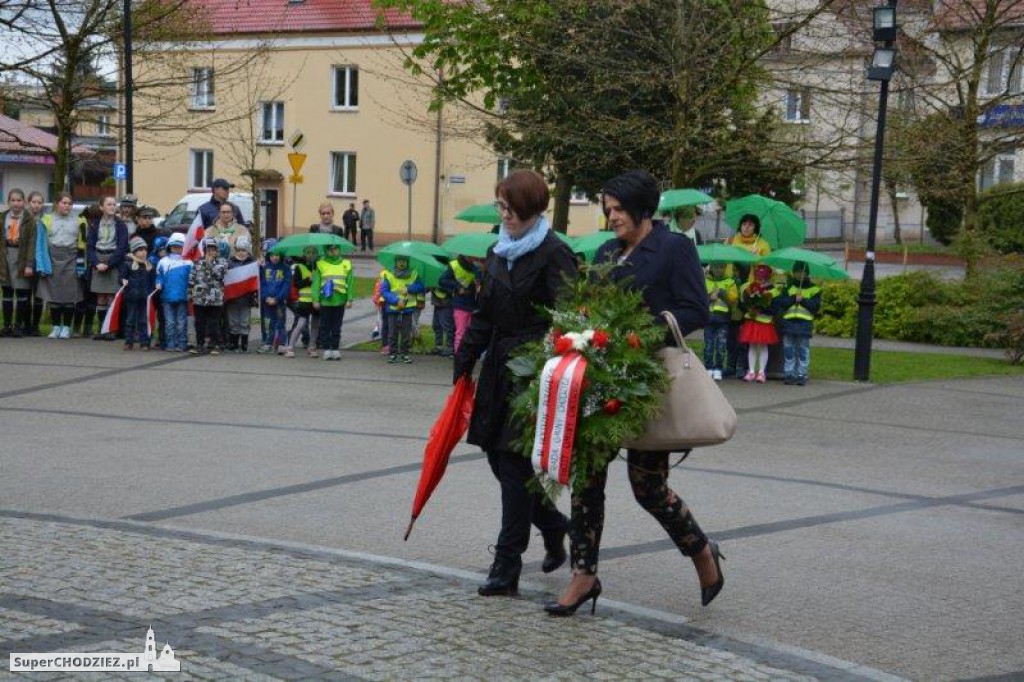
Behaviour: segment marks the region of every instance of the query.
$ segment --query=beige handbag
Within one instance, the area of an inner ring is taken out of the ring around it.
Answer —
[[[666,347],[658,352],[670,375],[670,385],[663,399],[662,414],[648,423],[644,432],[635,439],[624,443],[624,448],[651,451],[678,451],[723,443],[732,437],[736,429],[737,415],[726,398],[700,361],[686,344],[675,317],[667,310],[662,313],[679,347]]]

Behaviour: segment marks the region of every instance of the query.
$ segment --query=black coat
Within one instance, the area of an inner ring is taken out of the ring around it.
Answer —
[[[652,314],[658,316],[658,322],[664,324],[661,312],[667,310],[673,313],[684,335],[704,327],[708,322],[710,304],[698,255],[693,241],[684,235],[671,232],[662,222],[655,222],[653,230],[636,247],[623,263],[614,268],[612,275],[616,281],[632,278],[629,288],[641,290],[645,304]],[[613,238],[600,247],[594,261],[600,263],[617,260],[625,243]],[[668,334],[666,341],[675,345]]]
[[[471,372],[477,358],[486,350],[481,370],[467,440],[485,450],[513,450],[512,443],[520,433],[509,424],[510,403],[513,381],[506,364],[513,349],[524,343],[542,338],[549,328],[549,320],[537,307],[551,307],[565,283],[565,275],[575,276],[578,267],[570,249],[551,231],[536,250],[517,259],[510,273],[505,259],[490,252],[484,267],[483,280],[478,300],[478,308],[462,341],[455,362],[455,376]]]

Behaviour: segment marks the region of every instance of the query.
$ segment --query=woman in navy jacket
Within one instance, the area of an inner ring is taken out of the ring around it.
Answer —
[[[632,289],[641,291],[645,303],[651,313],[659,318],[662,311],[671,311],[685,334],[701,328],[708,322],[709,303],[699,259],[693,241],[681,234],[671,233],[663,223],[653,221],[660,195],[655,179],[644,171],[630,171],[610,180],[603,189],[603,208],[610,227],[618,238],[607,241],[596,254],[595,262],[616,263],[611,276]],[[628,476],[635,498],[662,526],[683,554],[692,559],[700,580],[703,605],[708,604],[720,591],[724,581],[718,566],[719,553],[716,544],[708,540],[684,502],[667,485],[669,453],[632,450],[628,450]],[[604,516],[604,490],[608,476],[605,471],[594,476],[580,494],[571,496],[572,513],[570,525],[572,580],[558,601],[544,607],[552,616],[571,616],[580,605],[592,599],[595,605],[602,588],[596,574]],[[671,334],[666,332],[666,343],[674,345]]]

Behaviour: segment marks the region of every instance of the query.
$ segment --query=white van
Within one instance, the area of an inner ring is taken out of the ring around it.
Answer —
[[[167,233],[178,231],[185,232],[191,224],[200,206],[208,202],[212,196],[209,192],[202,193],[190,193],[183,196],[175,206],[162,218],[155,219],[153,223]],[[228,201],[239,207],[243,217],[243,221],[247,226],[251,226],[253,219],[253,199],[251,193],[243,192],[230,192]]]

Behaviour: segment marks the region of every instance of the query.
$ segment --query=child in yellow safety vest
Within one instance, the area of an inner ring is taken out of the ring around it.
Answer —
[[[704,330],[704,362],[709,375],[716,381],[721,381],[723,377],[723,369],[729,365],[727,353],[729,328],[733,313],[738,301],[738,289],[734,278],[726,274],[727,267],[726,263],[712,263],[709,268],[709,272],[705,279],[705,283],[710,302],[710,319]]]
[[[776,308],[779,312],[784,354],[784,364],[785,384],[804,386],[808,380],[810,355],[810,341],[813,334],[813,321],[821,307],[821,289],[809,279],[807,264],[798,261],[793,267],[788,286],[780,294]]]
[[[326,248],[326,256],[318,261],[313,272],[312,285],[313,308],[320,311],[319,345],[323,350],[323,360],[340,360],[340,338],[345,309],[352,306],[352,295],[354,288],[354,275],[351,261],[342,258],[338,244],[329,244]]]
[[[409,259],[403,256],[396,256],[394,270],[384,270],[381,277],[380,295],[385,302],[385,313],[388,318],[389,337],[388,341],[389,351],[388,362],[394,364],[400,360],[407,364],[413,362],[409,354],[414,331],[413,326],[414,313],[425,305],[425,296],[426,290],[416,271],[410,268]]]
[[[779,292],[772,283],[773,271],[771,267],[761,264],[754,268],[752,280],[744,284],[740,290],[740,304],[745,312],[743,324],[739,331],[739,343],[748,344],[748,370],[742,380],[749,382],[756,381],[762,384],[766,382],[766,368],[768,361],[768,346],[777,344],[779,340],[775,330],[773,317],[774,301]]]
[[[302,259],[296,260],[292,266],[292,290],[295,296],[289,295],[289,300],[294,316],[293,324],[285,351],[284,356],[288,358],[295,358],[294,349],[309,325],[313,311],[312,285],[313,271],[316,267],[319,252],[316,246],[307,246],[304,250]],[[310,332],[310,341],[307,345],[307,352],[310,357],[317,357],[317,353],[312,343],[313,336]]]

